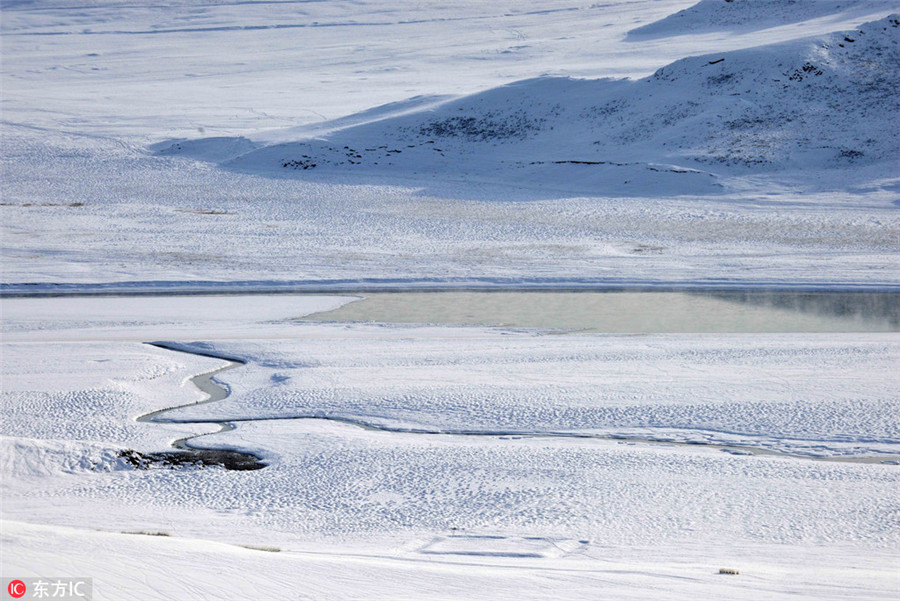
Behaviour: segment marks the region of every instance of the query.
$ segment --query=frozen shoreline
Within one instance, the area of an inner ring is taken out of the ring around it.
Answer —
[[[341,294],[423,292],[543,292],[636,292],[647,291],[664,292],[743,291],[900,292],[900,284],[890,280],[849,282],[794,282],[775,280],[746,281],[738,280],[699,280],[691,282],[648,280],[627,280],[491,279],[487,278],[447,279],[367,279],[353,280],[271,281],[134,281],[83,283],[79,282],[18,282],[0,283],[0,298],[23,298],[113,296],[263,295],[294,294]]]

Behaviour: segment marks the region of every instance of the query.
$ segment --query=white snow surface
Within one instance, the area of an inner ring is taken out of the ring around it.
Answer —
[[[812,455],[895,452],[898,444],[892,371],[900,348],[894,335],[582,335],[492,328],[308,323],[295,318],[339,306],[349,298],[274,296],[115,299],[4,299],[2,476],[3,574],[92,576],[97,599],[153,599],[181,590],[181,598],[233,598],[233,591],[255,590],[255,598],[282,598],[299,586],[299,598],[498,598],[583,597],[590,589],[623,598],[891,598],[897,590],[894,550],[899,542],[896,465],[830,462],[799,458],[726,454],[714,447],[516,435],[476,436],[377,431],[321,419],[242,421],[234,431],[197,438],[191,444],[252,450],[269,464],[262,471],[230,472],[220,468],[134,469],[116,455],[120,449],[164,450],[171,439],[218,430],[214,424],[137,423],[143,412],[202,399],[188,377],[223,366],[224,361],[151,347],[139,341],[173,337],[192,349],[244,358],[248,363],[217,376],[231,393],[226,401],[177,410],[200,419],[262,417],[304,411],[414,428],[624,431],[643,419],[631,434],[713,443],[725,430],[737,436],[724,442]],[[718,575],[719,568],[737,569],[739,576]]]
[[[616,1],[589,5],[556,0],[504,6],[482,3],[289,2],[269,3],[4,3],[0,176],[3,284],[142,282],[160,288],[186,282],[427,282],[438,285],[560,283],[886,286],[897,282],[897,37],[895,2],[822,2],[803,19],[802,3],[767,12],[782,24],[762,20],[743,2],[721,10],[748,12],[746,28],[704,26],[704,33],[633,40],[626,33],[689,7],[689,2]]]
[[[896,0],[761,0],[457,1],[190,1],[0,0],[0,292],[310,289],[596,286],[822,287],[895,289],[899,286],[898,35]],[[900,471],[884,458],[898,455],[896,334],[576,334],[535,329],[304,322],[297,319],[353,301],[350,295],[0,299],[0,575],[94,577],[94,599],[587,599],[897,599]],[[208,467],[134,469],[120,451],[165,452],[174,440],[197,435],[189,444],[255,452],[268,467],[243,473]],[[137,423],[141,414],[204,400],[190,378],[228,365],[225,360],[148,346],[152,341],[248,361],[218,376],[227,400],[162,414],[181,423]],[[238,428],[218,433],[225,418]]]
[[[220,138],[162,145],[159,151],[222,161],[225,167],[252,173],[291,170],[306,172],[369,172],[407,175],[462,173],[471,178],[517,182],[605,195],[665,196],[716,193],[723,187],[722,178],[735,171],[758,173],[789,171],[805,187],[846,188],[859,168],[896,160],[900,150],[895,116],[900,110],[896,86],[900,75],[900,17],[894,15],[853,30],[821,37],[683,59],[657,70],[652,76],[638,80],[586,80],[546,77],[523,81],[455,101],[440,103],[395,117],[371,116],[371,122],[347,127],[338,122],[323,139],[321,126],[314,141],[268,145],[256,150],[249,140]],[[812,171],[836,172],[828,178],[802,181]],[[225,161],[227,144],[235,158]]]
[[[893,414],[900,381],[892,372],[899,359],[895,335],[784,335],[730,336],[702,335],[629,337],[593,336],[574,337],[452,328],[392,328],[357,326],[350,334],[341,326],[319,326],[297,332],[305,341],[267,341],[260,343],[215,344],[216,351],[250,359],[250,364],[229,375],[233,396],[215,405],[181,409],[166,416],[177,420],[212,418],[224,421],[254,417],[332,417],[415,430],[524,433],[569,432],[652,437],[682,441],[729,443],[817,455],[866,453],[876,450],[900,455],[900,425]]]
[[[827,22],[840,19],[854,13],[865,15],[884,8],[885,3],[880,0],[702,0],[696,4],[667,16],[661,20],[638,27],[628,32],[629,39],[637,39],[705,33],[727,30],[737,34],[783,26],[796,25],[811,21]]]

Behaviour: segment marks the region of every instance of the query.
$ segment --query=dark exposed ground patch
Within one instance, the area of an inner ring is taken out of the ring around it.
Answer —
[[[253,454],[227,450],[208,450],[198,449],[151,453],[143,453],[130,449],[119,451],[118,456],[137,469],[145,470],[150,469],[178,469],[216,467],[222,467],[229,470],[246,471],[261,469],[267,465]]]

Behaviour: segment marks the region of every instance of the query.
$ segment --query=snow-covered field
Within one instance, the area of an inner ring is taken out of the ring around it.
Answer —
[[[581,596],[594,589],[619,598],[731,597],[890,598],[896,589],[898,467],[877,460],[900,455],[900,429],[893,406],[898,379],[891,374],[900,350],[894,334],[714,335],[599,335],[468,327],[308,323],[295,318],[345,303],[349,298],[275,296],[126,299],[5,299],[4,304],[3,474],[4,574],[22,576],[60,573],[94,577],[97,598],[162,598],[182,589],[188,598],[232,598],[242,590],[261,598],[283,598],[296,588],[302,598],[465,598]],[[235,421],[238,430],[193,440],[194,444],[255,452],[269,465],[253,473],[193,468],[136,470],[117,455],[119,450],[164,451],[172,439],[219,430],[214,423],[137,423],[135,417],[158,408],[196,402],[204,398],[186,377],[218,368],[224,361],[141,344],[162,338],[205,341],[184,348],[244,358],[248,363],[221,375],[231,394],[224,402],[169,411],[166,420]],[[633,440],[533,436],[545,432],[624,436]],[[846,455],[875,457],[870,463],[812,460]],[[409,431],[365,430],[349,421]],[[692,442],[692,446],[665,445],[640,439]],[[750,454],[755,448],[798,455]],[[132,532],[164,532],[171,537],[137,536]],[[737,569],[739,576],[718,575],[719,568]],[[453,434],[504,431],[482,436]]]
[[[556,0],[501,6],[475,1],[453,3],[317,2],[239,3],[3,3],[2,207],[3,284],[221,281],[420,281],[452,285],[481,282],[894,285],[897,280],[897,63],[896,3],[883,1],[793,3],[756,26],[753,2],[702,2],[703,31],[627,36],[628,32],[690,6],[690,2],[615,2],[592,5]]]
[[[315,323],[304,316],[354,306],[358,289],[647,287],[900,289],[899,3],[889,0],[650,0],[409,3],[360,0],[250,2],[1,0],[0,292],[16,294],[105,291],[155,291],[157,297],[1,298],[0,577],[91,577],[96,599],[547,599],[897,599],[900,498],[897,334],[842,327],[807,333],[572,333],[573,324],[486,327],[475,305],[459,306],[460,325],[400,323]],[[255,453],[267,466],[254,472],[194,467],[137,469],[121,452],[167,453],[173,440],[206,434],[186,444]],[[219,403],[185,406],[206,398],[190,379],[229,364],[219,356],[246,361],[215,377],[229,395]],[[324,290],[320,296],[165,296],[175,291]]]

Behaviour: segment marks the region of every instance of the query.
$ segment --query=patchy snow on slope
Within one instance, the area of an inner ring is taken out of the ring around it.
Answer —
[[[246,289],[290,282],[316,286],[417,285],[444,286],[489,285],[652,285],[657,284],[895,286],[900,273],[896,258],[900,216],[896,209],[898,184],[875,166],[839,173],[864,180],[835,191],[808,193],[809,178],[790,186],[752,175],[742,176],[738,192],[713,196],[593,196],[570,191],[474,181],[459,173],[399,181],[367,173],[333,172],[316,182],[310,172],[274,167],[278,176],[237,173],[198,161],[172,156],[153,156],[111,140],[59,135],[50,142],[33,130],[9,127],[0,139],[3,199],[0,226],[5,243],[2,280],[28,289],[56,289],[58,284],[122,283],[124,289],[192,289],[198,281],[211,291],[222,281]],[[553,165],[557,168],[590,169],[580,165]]]
[[[793,172],[797,182],[809,187],[846,185],[847,175],[862,167],[893,162],[900,151],[900,129],[894,116],[900,112],[900,18],[893,16],[854,29],[824,37],[683,59],[658,70],[653,76],[638,81],[580,80],[549,77],[523,81],[408,114],[339,129],[319,138],[235,152],[222,166],[242,172],[302,176],[312,173],[365,173],[384,176],[421,177],[460,172],[468,178],[518,182],[604,194],[671,195],[721,192],[723,178],[733,173]],[[215,140],[200,140],[163,146],[160,152],[206,159]],[[234,139],[220,142],[244,150]]]
[[[453,19],[441,3],[328,2],[289,4],[147,3],[140,1],[103,7],[87,2],[4,5],[4,119],[0,141],[0,230],[4,238],[2,280],[18,284],[133,282],[160,289],[226,281],[247,287],[281,283],[422,282],[435,285],[608,284],[894,285],[897,281],[898,181],[891,157],[896,152],[893,33],[868,29],[852,43],[830,34],[889,13],[894,4],[881,2],[865,20],[852,11],[757,33],[718,33],[625,43],[626,30],[659,19],[691,2],[617,1],[587,6],[558,0],[503,7],[470,1],[453,4]]]

